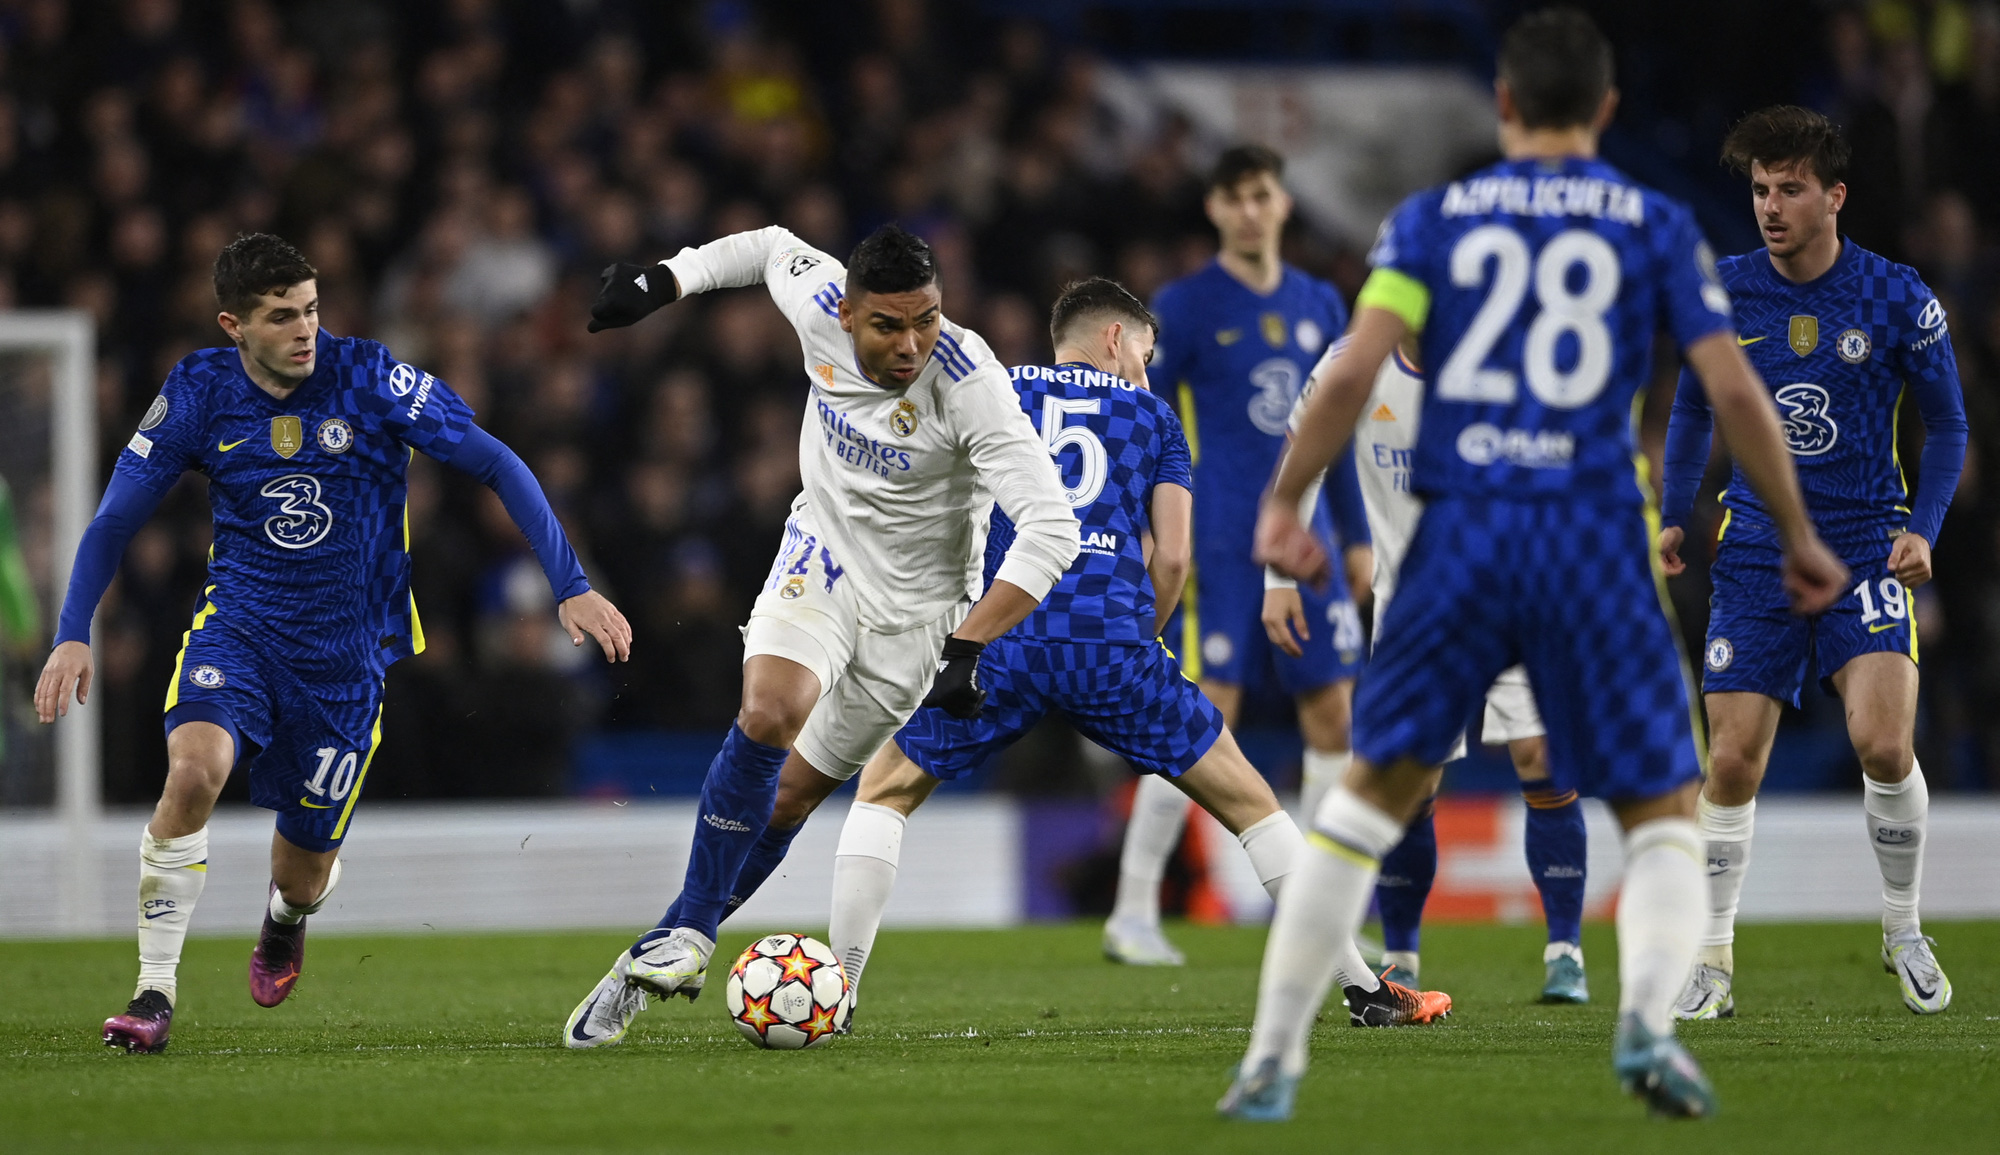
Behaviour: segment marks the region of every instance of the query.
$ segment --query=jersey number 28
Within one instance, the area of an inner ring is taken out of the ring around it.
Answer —
[[[1603,315],[1619,295],[1622,271],[1613,247],[1597,233],[1579,229],[1563,231],[1548,241],[1537,256],[1530,253],[1526,240],[1513,227],[1490,223],[1468,231],[1451,250],[1449,271],[1455,287],[1476,289],[1490,280],[1489,292],[1439,372],[1437,387],[1442,400],[1511,405],[1517,398],[1518,382],[1513,370],[1486,366],[1487,357],[1517,316],[1532,283],[1540,309],[1526,332],[1521,359],[1529,391],[1544,405],[1560,409],[1579,409],[1596,399],[1608,382],[1613,360],[1612,337]],[[1557,367],[1557,347],[1565,334],[1575,337],[1574,363],[1567,371]],[[1582,267],[1580,287],[1571,289],[1571,270]]]

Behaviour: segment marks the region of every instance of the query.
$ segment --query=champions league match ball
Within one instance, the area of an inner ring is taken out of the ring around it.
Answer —
[[[753,1044],[766,1049],[797,1050],[821,1045],[845,1029],[852,1011],[849,987],[841,962],[829,946],[810,936],[783,933],[766,936],[745,949],[730,968],[725,993],[727,1010],[733,1022]]]

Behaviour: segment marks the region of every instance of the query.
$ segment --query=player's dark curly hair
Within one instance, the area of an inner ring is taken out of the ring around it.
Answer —
[[[1134,295],[1118,282],[1098,275],[1070,283],[1062,291],[1052,309],[1050,324],[1052,344],[1060,348],[1069,334],[1082,325],[1106,325],[1113,321],[1124,321],[1130,324],[1148,326],[1157,337],[1159,326],[1156,316]]]
[[[1498,56],[1499,78],[1506,82],[1523,125],[1528,128],[1563,128],[1590,124],[1613,82],[1613,59],[1611,45],[1591,19],[1579,9],[1558,6],[1533,12],[1516,21],[1505,34]]]
[[[1211,192],[1221,189],[1230,189],[1245,178],[1266,173],[1282,179],[1284,168],[1284,158],[1266,145],[1251,143],[1234,146],[1224,151],[1210,169],[1204,190]]]
[[[1773,171],[1800,168],[1813,174],[1825,189],[1843,181],[1852,154],[1839,126],[1819,112],[1793,105],[1776,105],[1752,112],[1737,122],[1724,140],[1721,155],[1722,163],[1747,176],[1754,161]]]
[[[847,293],[851,297],[863,291],[870,293],[898,293],[912,291],[937,282],[938,278],[934,256],[928,243],[894,223],[887,223],[878,228],[855,247],[848,261]]]
[[[265,233],[242,234],[222,250],[214,263],[213,286],[220,310],[242,317],[254,308],[260,296],[317,278],[317,271],[294,246],[280,237]]]

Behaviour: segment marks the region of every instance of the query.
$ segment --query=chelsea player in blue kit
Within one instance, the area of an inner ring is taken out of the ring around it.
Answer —
[[[1189,553],[1191,499],[1188,445],[1170,405],[1146,389],[1156,322],[1137,298],[1109,279],[1092,278],[1068,287],[1052,310],[1051,331],[1057,365],[1016,367],[1012,372],[1021,407],[1039,424],[1079,519],[1083,550],[1043,604],[983,654],[979,674],[988,696],[979,715],[962,719],[937,710],[921,710],[864,768],[857,802],[850,810],[836,854],[830,938],[853,983],[860,981],[894,882],[906,820],[941,781],[961,777],[1012,744],[1051,712],[1061,711],[1087,736],[1205,808],[1241,841],[1259,878],[1274,898],[1302,848],[1302,837],[1228,731],[1216,706],[1186,676],[1159,636],[1185,577]],[[1351,940],[1337,945],[1351,1020],[1378,1027],[1426,1021],[1449,1012],[1449,997],[1382,981],[1370,973]],[[987,547],[986,574],[995,573],[1011,530],[997,510]]]
[[[1356,762],[1315,813],[1306,855],[1281,894],[1265,956],[1251,1044],[1219,1109],[1239,1119],[1289,1118],[1314,1016],[1329,984],[1329,951],[1361,923],[1380,861],[1426,798],[1469,713],[1504,668],[1523,663],[1546,725],[1552,783],[1607,799],[1624,829],[1626,869],[1617,917],[1621,985],[1613,1068],[1623,1086],[1661,1113],[1699,1118],[1716,1109],[1705,1075],[1673,1037],[1672,1006],[1694,961],[1704,920],[1704,846],[1693,815],[1700,765],[1686,679],[1654,563],[1654,518],[1634,467],[1633,412],[1660,330],[1685,351],[1784,544],[1783,581],[1798,612],[1818,613],[1845,590],[1846,572],[1813,531],[1769,396],[1733,339],[1729,300],[1690,212],[1596,158],[1598,136],[1615,110],[1610,45],[1582,13],[1561,8],[1524,16],[1504,37],[1495,85],[1504,160],[1474,176],[1411,196],[1382,227],[1348,344],[1319,384],[1259,516],[1257,555],[1291,576],[1323,580],[1329,563],[1297,515],[1298,499],[1351,435],[1380,366],[1407,333],[1417,332],[1428,381],[1411,485],[1426,502],[1355,704]]]
[[[383,677],[389,665],[424,648],[410,585],[405,470],[418,451],[490,484],[539,556],[574,644],[590,634],[611,661],[627,658],[631,634],[623,616],[590,586],[541,490],[518,456],[473,424],[471,411],[448,386],[368,340],[328,336],[319,329],[316,271],[279,237],[252,233],[227,246],[214,265],[219,322],[235,346],[194,352],[177,364],[118,460],[100,508],[79,546],[54,648],[36,691],[37,712],[46,723],[87,697],[92,677],[90,620],[129,540],[186,470],[207,474],[215,528],[208,575],[165,698],[169,766],[165,788],[140,845],[138,990],[126,1012],[105,1022],[105,1044],[150,1054],[168,1046],[181,946],[207,874],[207,820],[234,766],[247,762],[252,802],[278,812],[272,845],[270,902],[248,973],[252,997],[273,1007],[291,993],[302,966],[306,917],[324,907],[340,875],[338,856],[380,738]]]
[[[1708,849],[1712,915],[1700,958],[1674,1013],[1687,1020],[1733,1016],[1734,922],[1750,856],[1755,800],[1784,703],[1795,704],[1808,677],[1840,697],[1864,776],[1864,823],[1883,878],[1882,963],[1898,979],[1904,1003],[1916,1014],[1940,1013],[1952,1000],[1952,988],[1921,929],[1918,908],[1929,794],[1913,748],[1919,674],[1917,627],[1910,592],[1931,578],[1930,556],[1964,463],[1968,429],[1944,308],[1915,272],[1841,239],[1837,225],[1849,152],[1837,128],[1821,114],[1797,107],[1773,107],[1746,116],[1725,141],[1724,159],[1748,177],[1766,248],[1720,262],[1720,276],[1736,303],[1741,344],[1772,390],[1815,524],[1856,579],[1840,602],[1809,620],[1786,613],[1771,516],[1737,474],[1722,498],[1727,512],[1715,561],[1703,687],[1713,757],[1698,809]],[[1679,572],[1683,527],[1709,459],[1711,417],[1698,384],[1683,376],[1668,431],[1662,557],[1669,572]],[[1926,434],[1915,496],[1910,496],[1897,446],[1898,415],[1905,393],[1913,398]]]
[[[1302,785],[1308,804],[1343,771],[1349,758],[1350,691],[1365,648],[1359,617],[1343,583],[1305,592],[1299,656],[1281,652],[1269,642],[1265,573],[1249,559],[1256,500],[1277,464],[1293,404],[1318,356],[1346,326],[1346,307],[1333,287],[1283,263],[1279,242],[1292,205],[1282,183],[1283,159],[1266,147],[1247,144],[1224,151],[1209,175],[1205,208],[1220,237],[1219,254],[1206,268],[1162,287],[1154,302],[1162,333],[1150,375],[1167,396],[1177,395],[1194,465],[1194,557],[1180,616],[1167,630],[1188,670],[1230,725],[1236,723],[1243,690],[1270,675],[1295,699],[1304,744]],[[1159,885],[1187,814],[1187,800],[1160,778],[1146,777],[1139,784],[1126,834],[1116,901],[1103,935],[1106,954],[1130,963],[1179,964],[1182,958],[1160,932]],[[1347,545],[1365,544],[1367,530],[1353,468],[1344,461],[1329,488]],[[1352,571],[1364,589],[1372,563],[1357,551]],[[1322,506],[1315,523],[1329,539],[1332,529]]]

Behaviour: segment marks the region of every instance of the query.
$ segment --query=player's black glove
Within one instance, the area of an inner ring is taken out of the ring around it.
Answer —
[[[677,287],[674,275],[663,265],[642,265],[618,263],[603,269],[599,291],[592,305],[588,331],[594,333],[606,329],[628,326],[677,299]]]
[[[954,717],[968,719],[977,717],[987,695],[978,680],[978,665],[985,643],[949,636],[943,644],[940,668],[930,691],[920,705],[943,709]]]

